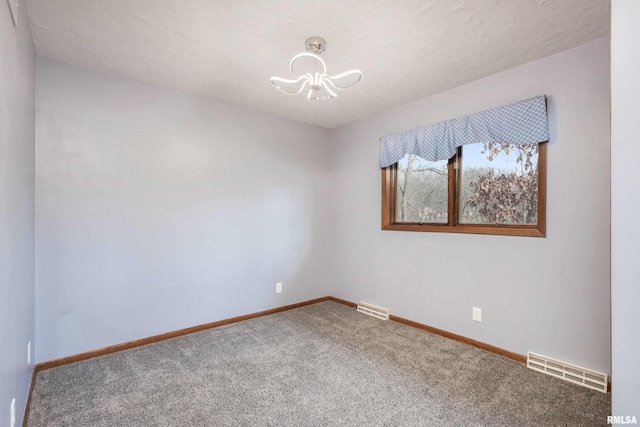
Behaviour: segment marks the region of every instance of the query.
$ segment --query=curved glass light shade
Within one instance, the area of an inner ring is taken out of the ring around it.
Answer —
[[[317,55],[310,53],[302,53],[293,57],[290,63],[290,70],[295,79],[286,79],[278,77],[273,77],[269,80],[276,88],[285,93],[291,95],[296,95],[300,93],[308,87],[307,100],[324,100],[338,97],[334,90],[345,90],[354,86],[361,80],[363,75],[360,70],[352,70],[332,76],[326,74],[326,65],[322,59]],[[294,71],[294,64],[302,58],[311,58],[319,62],[322,67],[322,72],[308,73],[300,75]]]

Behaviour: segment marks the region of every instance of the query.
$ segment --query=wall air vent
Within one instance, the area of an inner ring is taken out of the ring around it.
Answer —
[[[531,369],[592,389],[607,393],[608,375],[587,369],[528,351],[527,366]]]
[[[358,302],[357,311],[383,320],[388,320],[389,316],[389,310],[384,308],[379,307],[374,305],[362,302]]]

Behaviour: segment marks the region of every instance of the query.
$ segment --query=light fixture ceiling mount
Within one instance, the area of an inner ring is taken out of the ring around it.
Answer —
[[[306,50],[315,54],[318,55],[322,54],[326,48],[326,42],[323,38],[319,37],[309,37],[305,42],[306,46]]]
[[[326,50],[326,42],[323,38],[317,37],[310,37],[305,42],[307,52],[301,53],[293,57],[290,63],[290,70],[295,79],[286,79],[278,77],[273,77],[269,80],[276,88],[285,93],[291,95],[297,95],[308,87],[307,100],[324,100],[338,97],[335,90],[343,90],[351,88],[361,80],[363,75],[360,70],[352,70],[335,75],[330,75],[326,74],[326,63],[318,56]],[[308,64],[309,59],[314,61],[314,70],[303,73],[296,72],[294,65],[305,62]],[[321,71],[318,71],[318,63],[321,67]]]

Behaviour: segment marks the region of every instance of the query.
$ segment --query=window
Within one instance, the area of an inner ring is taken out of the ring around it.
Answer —
[[[380,139],[380,166],[382,170],[382,229],[389,230],[451,232],[545,237],[546,230],[545,214],[546,162],[546,143],[549,139],[549,132],[545,94],[453,119],[385,136]]]
[[[523,145],[495,143],[467,144],[457,148],[454,156],[448,160],[429,162],[414,154],[407,154],[397,163],[382,169],[382,230],[449,232],[545,237],[546,143]]]

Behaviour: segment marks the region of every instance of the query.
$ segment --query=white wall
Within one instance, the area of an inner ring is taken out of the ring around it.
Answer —
[[[27,342],[35,343],[34,282],[34,161],[35,139],[34,133],[35,113],[34,79],[35,75],[35,53],[26,12],[23,6],[19,10],[17,27],[13,26],[7,3],[3,1],[0,5],[0,421],[0,425],[8,425],[11,400],[16,397],[17,426],[21,424],[33,367],[27,364]]]
[[[37,332],[39,339],[37,359],[42,361],[165,332],[327,295],[330,156],[327,130],[282,119],[147,84],[108,75],[38,57],[36,133],[37,137],[36,213],[37,235]],[[284,282],[284,293],[275,295],[275,282]]]
[[[609,220],[610,171],[609,136],[609,39],[596,41],[370,117],[332,131],[332,255],[331,259],[333,295],[352,301],[362,300],[389,308],[394,314],[522,354],[534,351],[604,372],[610,372]],[[381,184],[378,164],[379,138],[384,135],[434,123],[531,97],[540,94],[548,95],[551,140],[548,149],[547,238],[380,231]],[[483,323],[472,322],[472,305],[483,308]]]
[[[640,211],[640,175],[638,164],[640,157],[640,139],[638,135],[638,99],[640,95],[640,30],[638,26],[640,19],[640,2],[632,0],[613,0],[612,8],[611,70],[612,76],[611,108],[612,130],[611,140],[612,172],[612,376],[613,390],[612,403],[614,415],[640,417],[640,372],[638,360],[640,355],[640,333],[638,327],[640,323],[640,267],[638,246],[640,241],[640,223],[637,216]]]

